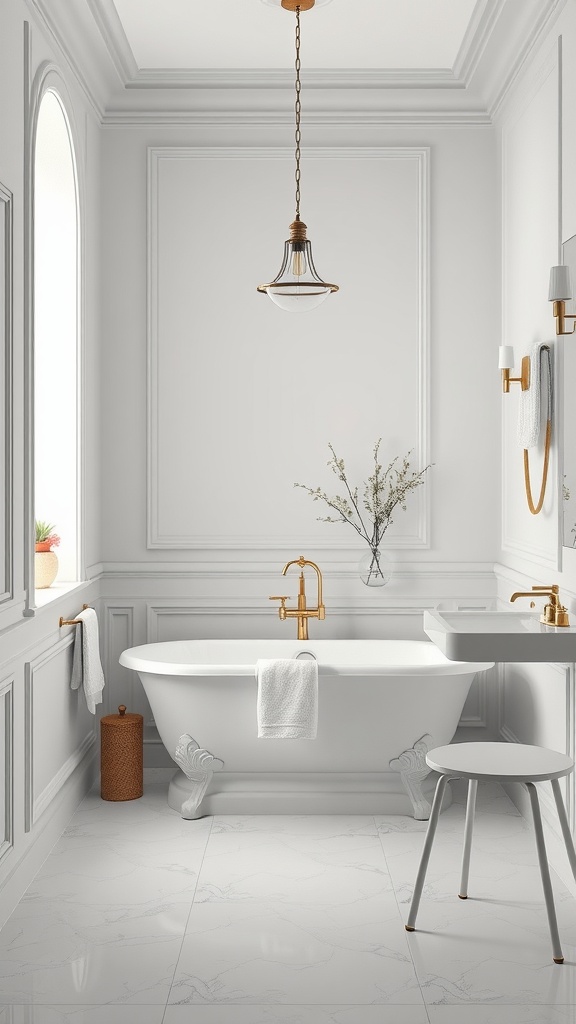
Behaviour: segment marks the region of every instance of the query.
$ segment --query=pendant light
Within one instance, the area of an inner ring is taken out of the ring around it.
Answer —
[[[296,214],[295,219],[290,225],[290,238],[285,241],[283,261],[279,273],[272,282],[258,286],[257,291],[267,293],[275,304],[288,311],[301,312],[312,309],[321,304],[330,293],[338,291],[338,286],[324,281],[316,271],[312,254],[311,243],[306,234],[307,227],[300,217],[300,150],[301,132],[300,128],[301,110],[300,94],[301,90],[300,71],[300,11],[312,8],[316,0],[281,0],[281,7],[296,13],[295,60],[296,79],[295,84],[295,150]]]

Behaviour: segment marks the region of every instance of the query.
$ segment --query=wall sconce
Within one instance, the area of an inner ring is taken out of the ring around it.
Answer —
[[[528,390],[530,386],[530,356],[523,356],[521,366],[521,373],[520,377],[511,377],[509,372],[513,369],[515,362],[513,346],[503,345],[499,347],[499,361],[498,365],[502,372],[502,388],[504,393],[509,393],[511,383],[516,382],[520,383],[522,392]]]
[[[576,314],[565,314],[565,303],[572,299],[572,290],[570,270],[569,266],[559,265],[551,267],[549,291],[549,301],[553,302],[553,314],[556,319],[556,335],[565,335],[574,333],[576,322],[572,325],[571,330],[566,330],[566,319],[576,320]]]

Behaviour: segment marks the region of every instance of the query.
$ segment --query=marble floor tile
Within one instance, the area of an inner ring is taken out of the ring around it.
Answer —
[[[0,1024],[428,1024],[576,1024],[576,901],[556,876],[552,876],[566,964],[554,966],[532,831],[497,784],[479,785],[468,901],[457,900],[467,786],[453,783],[453,804],[442,814],[415,934],[404,930],[427,824],[407,816],[331,815],[223,815],[187,822],[167,806],[167,784],[148,786],[141,801],[105,802],[94,792],[84,801],[0,936]]]
[[[408,935],[410,948],[426,1004],[461,1003],[542,1004],[546,1005],[569,1004],[576,1002],[576,931],[573,911],[571,928],[567,929],[565,918],[560,917],[559,923],[565,964],[554,965],[545,908],[533,905],[488,903],[456,900],[453,905],[431,901],[422,901],[415,932]]]
[[[23,1004],[0,1007],[0,1024],[161,1024],[165,1010],[164,1005],[154,1006],[139,1005],[127,1006],[115,1006],[110,1004],[97,1006],[81,1005],[72,1006]]]
[[[261,832],[254,833],[233,832],[212,834],[203,863],[194,902],[245,901],[295,903],[302,905],[342,905],[370,899],[391,892],[392,886],[381,845],[377,837],[361,835],[332,836],[276,833],[269,837]]]
[[[178,836],[203,836],[212,828],[212,818],[208,816],[194,821],[187,821],[167,805],[168,786],[164,784],[147,787],[143,797],[137,800],[117,802],[104,801],[95,793],[90,793],[81,804],[63,835],[63,840],[80,844],[84,841],[90,842],[94,839],[121,838],[135,843],[174,838]]]
[[[57,902],[29,900],[19,906],[0,933],[0,1004],[50,1003],[67,1004],[138,1003],[156,1005],[166,1003],[190,910],[190,903],[123,905],[112,902],[88,907]]]
[[[478,835],[474,837],[471,854],[469,884],[469,895],[474,897],[513,900],[540,898],[542,894],[541,881],[534,838],[530,833],[517,833],[504,838],[488,838]],[[436,835],[427,871],[424,893],[425,899],[450,900],[458,893],[460,882],[463,836]],[[399,902],[410,902],[424,844],[424,836],[397,833],[381,837],[387,864]],[[554,883],[559,891],[565,889],[557,878]]]
[[[429,1024],[576,1024],[576,1006],[530,1005],[489,1005],[475,1004],[464,1007],[460,1005],[428,1006]]]
[[[426,1010],[423,1006],[399,1005],[381,1005],[327,1006],[321,1005],[303,1006],[230,1004],[217,1006],[168,1006],[163,1024],[430,1024]]]
[[[369,815],[215,815],[213,821],[212,834],[223,832],[263,832],[269,835],[282,834],[295,835],[315,835],[329,837],[352,835],[377,835],[374,817]]]
[[[299,907],[266,903],[198,904],[192,909],[169,1001],[170,1005],[198,1003],[303,1004],[317,1003],[360,1004],[385,1003],[421,1005],[422,996],[419,990],[397,906],[393,897],[377,897],[368,902],[342,907]]]

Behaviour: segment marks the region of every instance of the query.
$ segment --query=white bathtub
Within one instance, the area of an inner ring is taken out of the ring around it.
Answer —
[[[449,661],[432,642],[360,640],[194,640],[150,644],[123,651],[119,663],[139,673],[161,738],[169,754],[185,769],[177,771],[169,787],[169,805],[189,818],[215,813],[411,813],[426,819],[434,781],[423,759],[427,750],[452,741],[474,674],[492,667],[490,663],[473,664]],[[257,739],[255,664],[258,658],[290,658],[314,655],[319,665],[319,730],[316,740]]]

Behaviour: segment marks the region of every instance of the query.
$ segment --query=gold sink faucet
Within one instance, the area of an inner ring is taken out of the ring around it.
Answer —
[[[297,639],[302,640],[308,640],[308,618],[325,619],[325,608],[322,598],[322,574],[317,564],[312,561],[306,560],[302,554],[299,559],[288,561],[282,571],[282,575],[286,575],[288,568],[296,563],[303,571],[304,566],[311,566],[317,574],[317,607],[307,609],[306,599],[304,573],[300,571],[297,609],[286,609],[286,601],[290,598],[286,596],[271,596],[269,600],[279,600],[281,604],[278,610],[279,618],[283,620],[290,618],[297,618],[298,622]]]
[[[514,602],[518,597],[546,597],[550,599],[545,605],[540,620],[543,624],[551,626],[562,627],[566,627],[570,625],[568,612],[566,607],[561,604],[559,596],[559,585],[552,585],[550,586],[533,586],[531,592],[516,592],[510,597],[510,602]]]

